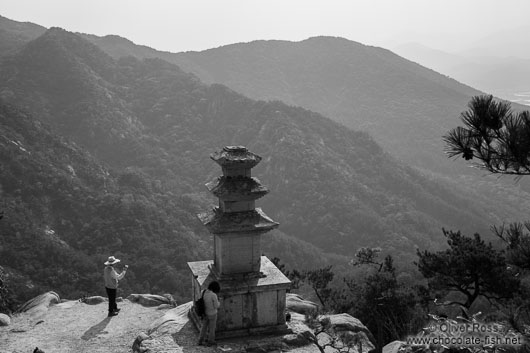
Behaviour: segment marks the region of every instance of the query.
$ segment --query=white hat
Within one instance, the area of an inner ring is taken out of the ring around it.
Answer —
[[[112,265],[117,263],[121,261],[120,259],[116,259],[114,256],[110,256],[106,262],[103,264],[108,265]]]

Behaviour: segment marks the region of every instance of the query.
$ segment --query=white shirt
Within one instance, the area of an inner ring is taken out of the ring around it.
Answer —
[[[126,270],[119,274],[116,271],[113,266],[109,265],[105,267],[104,272],[105,287],[112,289],[116,289],[118,286],[118,281],[122,279],[125,275],[126,274]]]
[[[217,295],[212,291],[207,289],[205,292],[203,297],[205,305],[205,314],[209,316],[216,315],[219,307],[220,307],[220,304]]]

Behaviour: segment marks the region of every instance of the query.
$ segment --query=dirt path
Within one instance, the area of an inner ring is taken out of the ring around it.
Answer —
[[[0,327],[0,353],[31,353],[37,346],[46,353],[76,353],[80,352],[95,353],[130,353],[132,345],[137,335],[147,330],[151,323],[163,315],[167,310],[159,310],[155,307],[145,307],[125,300],[118,304],[121,309],[119,316],[107,317],[107,303],[95,305],[89,305],[75,301],[71,301],[51,306],[45,314],[39,317],[29,317],[24,314],[12,318],[12,325],[5,327]]]

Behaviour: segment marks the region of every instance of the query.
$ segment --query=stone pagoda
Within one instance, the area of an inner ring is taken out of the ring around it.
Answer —
[[[258,179],[251,176],[251,169],[261,161],[261,157],[240,146],[227,146],[209,157],[222,167],[223,175],[206,184],[209,191],[219,199],[219,205],[209,212],[197,215],[214,237],[214,255],[212,260],[187,263],[192,274],[193,302],[200,297],[202,291],[213,281],[219,281],[221,288],[219,295],[221,306],[218,313],[216,336],[220,338],[260,333],[282,333],[287,331],[285,320],[285,306],[286,292],[290,287],[290,282],[267,257],[261,255],[261,235],[279,226],[259,208],[255,208],[255,201],[270,192]],[[192,309],[189,315],[199,328],[201,322]]]

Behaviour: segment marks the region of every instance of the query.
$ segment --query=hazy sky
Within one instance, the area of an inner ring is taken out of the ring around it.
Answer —
[[[455,50],[493,32],[529,25],[530,0],[276,0],[152,0],[148,1],[134,0],[0,0],[0,15],[18,21],[30,21],[46,27],[56,26],[71,31],[100,35],[115,34],[125,37],[138,44],[144,44],[160,50],[174,51],[202,50],[232,43],[264,39],[302,40],[312,36],[323,35],[339,36],[365,44],[389,47],[395,44],[417,41],[435,48],[451,51],[453,45]]]

